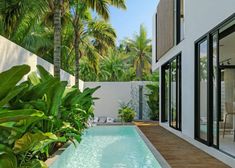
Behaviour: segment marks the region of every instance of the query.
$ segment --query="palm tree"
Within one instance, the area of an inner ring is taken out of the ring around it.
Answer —
[[[134,66],[136,70],[136,77],[140,79],[141,80],[143,80],[143,76],[144,72],[150,72],[151,68],[151,63],[150,65],[151,59],[151,40],[147,38],[147,32],[144,26],[142,25],[140,25],[140,27],[139,34],[136,34],[133,39],[128,39],[125,41],[127,48],[131,51],[129,51],[132,57],[131,56],[131,61],[133,61]]]
[[[72,19],[72,23],[74,28],[74,39],[75,59],[75,85],[79,87],[79,61],[82,56],[82,54],[79,50],[81,43],[81,32],[83,32],[84,26],[84,21],[86,21],[90,18],[88,17],[89,9],[90,8],[97,12],[103,19],[108,20],[109,16],[109,13],[108,8],[110,4],[119,8],[126,9],[125,2],[125,0],[80,0],[75,0],[70,4],[72,13],[71,15]],[[101,40],[99,41],[95,41],[100,43],[95,43],[97,46],[102,45]],[[114,35],[113,31],[109,36],[114,36]],[[105,45],[104,43],[103,46]]]
[[[124,63],[127,57],[128,56],[124,54],[115,49],[110,49],[107,56],[102,59],[100,66],[101,71],[100,72],[99,76],[100,80],[115,81],[120,81],[122,80],[126,69],[128,69],[127,67],[128,65]]]
[[[97,74],[96,74],[92,65],[88,59],[88,57],[83,57],[82,59],[81,57],[80,64],[80,78],[84,81],[97,81]]]
[[[29,45],[29,43],[38,44],[37,46],[39,46],[43,45],[41,41],[45,41],[44,43],[48,44],[46,39],[44,39],[40,41],[38,37],[38,34],[34,34],[35,30],[42,32],[42,28],[40,28],[39,24],[40,16],[45,12],[47,7],[47,3],[44,2],[44,0],[31,1],[27,0],[10,0],[12,1],[4,0],[0,0],[0,34],[20,45],[26,46],[27,49]],[[32,47],[28,50],[32,51]]]

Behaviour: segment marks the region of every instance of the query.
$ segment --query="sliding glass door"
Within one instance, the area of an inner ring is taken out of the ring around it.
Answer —
[[[162,102],[161,117],[161,122],[168,122],[169,118],[169,113],[170,109],[169,108],[170,104],[169,106],[170,92],[170,86],[169,82],[170,76],[170,68],[169,64],[167,64],[163,66],[162,71],[162,97],[161,95],[162,99],[161,98]]]
[[[169,122],[169,125],[173,128],[179,130],[181,130],[181,83],[181,77],[180,58],[180,54],[165,64],[162,68],[162,100],[162,112],[162,116],[161,121],[164,122]]]
[[[195,51],[196,51],[195,60],[195,138],[200,141],[210,146],[213,146],[230,155],[235,156],[235,20],[234,16],[226,22],[203,37],[196,42]]]

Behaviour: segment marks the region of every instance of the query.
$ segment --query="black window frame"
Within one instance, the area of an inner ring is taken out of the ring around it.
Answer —
[[[155,63],[159,62],[158,61],[158,57],[157,52],[158,51],[157,46],[157,12],[155,15],[155,45],[154,43],[155,47],[155,59],[156,59]]]
[[[220,33],[218,33],[219,29],[223,28],[224,26],[234,20],[235,16],[235,12],[233,14],[202,36],[197,40],[195,41],[194,46],[195,51],[194,54],[194,63],[195,61],[194,70],[195,70],[194,75],[195,75],[194,82],[195,87],[194,88],[194,93],[195,97],[194,102],[194,114],[195,118],[194,123],[194,138],[198,141],[206,145],[211,146],[212,146],[218,149],[219,147],[219,120],[218,120],[217,121],[217,145],[214,144],[213,137],[213,97],[214,99],[213,91],[213,87],[209,87],[214,84],[213,83],[213,48],[213,35],[218,34],[218,39],[220,39]],[[207,141],[206,141],[202,139],[198,136],[200,133],[200,127],[199,129],[200,123],[200,99],[199,101],[200,95],[200,86],[199,65],[200,67],[199,61],[200,59],[198,55],[199,53],[198,46],[205,40],[207,40],[207,57],[208,61],[207,68],[207,79],[208,83],[207,88],[207,118],[208,122],[207,133]],[[221,102],[222,101],[218,101],[217,108],[218,109],[217,118],[219,119],[221,116]],[[221,96],[220,89],[220,82],[217,82],[218,89],[217,98],[220,100]],[[220,81],[219,64],[219,58],[217,59],[218,77],[218,81]],[[222,37],[223,36],[227,35],[222,33]]]
[[[175,34],[176,42],[175,40],[177,46],[183,39],[181,39],[182,34],[181,32],[181,28],[183,25],[181,23],[181,0],[175,0],[175,6],[176,4],[175,10],[176,8],[175,22],[176,26],[175,24],[175,30],[176,36]],[[185,13],[184,14],[185,16]]]
[[[161,70],[161,123],[169,121],[168,122],[170,127],[180,131],[182,130],[182,113],[181,106],[182,108],[181,102],[182,104],[181,91],[182,91],[181,86],[181,75],[182,77],[181,68],[181,57],[182,53],[180,52],[175,56],[164,64],[162,65]],[[172,119],[171,114],[171,88],[170,84],[171,78],[171,64],[175,59],[176,61],[176,67],[177,65],[176,72],[176,95],[176,115],[177,113],[176,120],[176,127],[174,127],[171,123]],[[168,104],[168,108],[169,110],[168,115],[168,119],[165,118],[166,109],[165,108],[165,70],[168,69],[169,71],[169,92],[168,99],[169,97]]]
[[[176,45],[178,45],[181,41],[181,0],[176,0],[176,18],[175,16],[176,21],[175,23],[176,25],[175,24],[176,30]]]

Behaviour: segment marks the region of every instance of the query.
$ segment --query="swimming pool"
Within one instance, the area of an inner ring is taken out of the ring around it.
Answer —
[[[89,128],[83,136],[81,143],[76,147],[72,143],[62,154],[49,168],[160,168],[160,165],[141,137],[137,131],[135,126],[98,126],[96,127]]]

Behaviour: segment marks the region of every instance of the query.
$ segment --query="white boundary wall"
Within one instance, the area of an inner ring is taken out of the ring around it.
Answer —
[[[18,45],[1,36],[0,37],[0,72],[4,71],[12,67],[12,66],[24,64],[30,65],[31,69],[31,71],[36,71],[36,65],[40,65],[42,66],[48,71],[52,74],[53,74],[53,64],[50,63],[41,58],[25,49]],[[75,80],[74,76],[71,75],[63,70],[61,70],[61,80],[68,81],[68,86],[73,86],[75,82]],[[80,90],[84,90],[83,89],[84,82],[80,80],[80,87],[79,85]]]
[[[130,102],[130,106],[137,112],[136,117],[136,119],[138,119],[139,109],[139,86],[143,86],[143,116],[143,120],[148,120],[149,118],[148,114],[149,112],[149,108],[147,104],[147,98],[144,94],[146,94],[148,91],[145,86],[145,85],[151,83],[148,81],[133,81],[131,82],[85,82],[84,87],[85,88],[89,87],[92,88],[99,86],[101,86],[101,88],[96,91],[94,95],[94,97],[98,97],[99,99],[95,101],[95,116],[98,117],[103,116],[112,117],[116,119],[118,118],[118,108],[119,110],[121,104]]]

